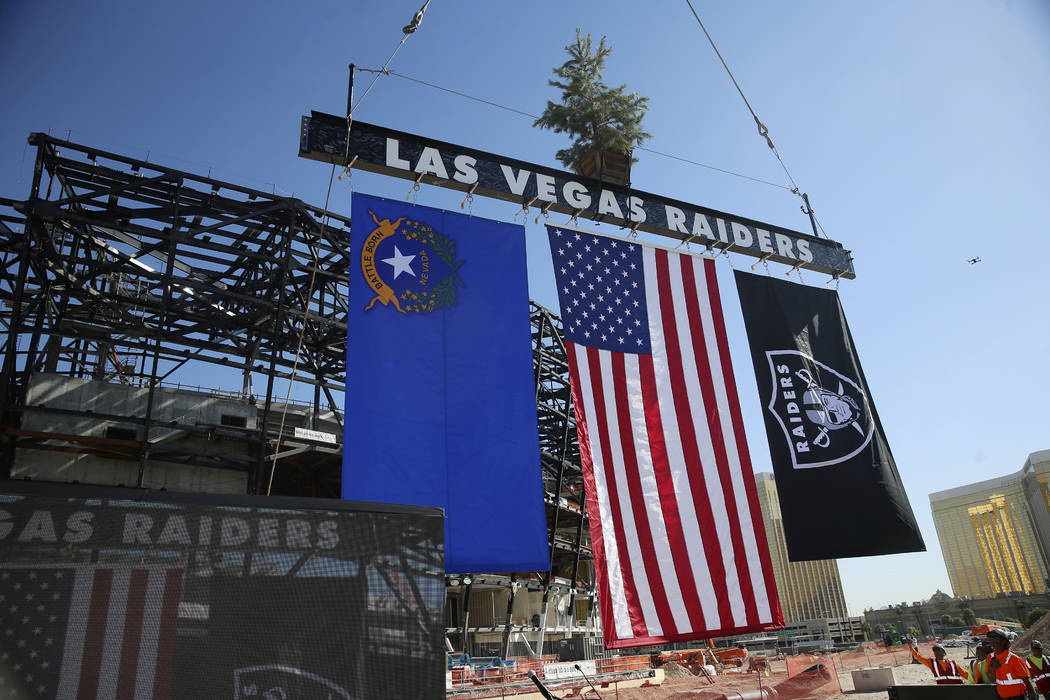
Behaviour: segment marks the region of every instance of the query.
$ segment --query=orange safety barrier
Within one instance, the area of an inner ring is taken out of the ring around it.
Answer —
[[[649,656],[620,656],[596,660],[598,673],[609,673],[621,671],[641,670],[650,668],[651,665]]]
[[[776,685],[779,698],[785,699],[816,695],[830,695],[842,692],[838,676],[838,671],[834,654],[818,655],[804,654],[786,657],[785,662],[788,679]]]
[[[729,665],[738,667],[743,666],[748,655],[747,650],[738,647],[723,649],[714,649],[713,651],[717,660],[724,665]]]

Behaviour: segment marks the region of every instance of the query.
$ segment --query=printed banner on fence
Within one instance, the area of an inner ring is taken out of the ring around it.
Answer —
[[[546,570],[549,565],[539,452],[523,227],[355,193],[352,202],[351,265],[348,322],[346,415],[342,494],[347,499],[444,507],[446,515],[446,571],[451,573]]]
[[[790,559],[795,561],[877,555],[926,550],[872,399],[837,293],[738,271],[736,280],[763,411]]]
[[[651,645],[782,628],[783,623],[729,356],[713,260],[571,229],[548,226],[562,315],[599,591],[605,647],[616,648]]]
[[[362,698],[389,699],[438,697],[445,665],[441,642],[444,632],[443,523],[439,509],[365,506],[327,499],[299,499],[163,492],[30,482],[0,482],[0,697],[66,700],[73,698],[147,698],[158,700],[301,698]],[[406,658],[412,660],[413,673],[403,673]]]

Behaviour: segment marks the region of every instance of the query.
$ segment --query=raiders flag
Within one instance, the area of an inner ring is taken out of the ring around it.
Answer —
[[[864,377],[837,293],[738,271],[736,280],[761,400],[790,559],[796,561],[878,555],[926,550]]]

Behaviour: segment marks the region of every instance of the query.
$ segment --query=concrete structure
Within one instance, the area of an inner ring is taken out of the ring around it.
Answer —
[[[1004,594],[1032,595],[1048,593],[1048,549],[1050,542],[1050,449],[1030,454],[1020,472],[933,493],[929,496],[940,545],[954,594],[974,598],[992,598]]]
[[[862,629],[863,617],[825,618],[816,618],[807,620],[786,622],[784,630],[772,633],[784,638],[779,644],[780,650],[794,653],[815,649],[826,648],[832,645],[860,641],[864,639],[864,634]]]
[[[844,644],[851,644],[865,639],[863,628],[864,618],[859,616],[839,618],[817,618],[801,621],[785,622],[785,629],[765,633],[740,635],[716,639],[716,644],[723,646],[743,646],[753,654],[772,655],[782,653],[791,654],[811,652]]]
[[[849,619],[836,560],[821,560],[792,562],[788,558],[783,522],[773,473],[763,472],[755,475],[758,494],[780,600],[786,623],[809,621],[816,619]]]
[[[865,610],[864,617],[871,630],[870,637],[879,638],[879,628],[886,629],[892,626],[902,632],[913,626],[923,635],[938,634],[944,614],[964,621],[968,616],[967,611],[972,611],[973,617],[977,619],[1006,620],[1010,619],[1024,621],[1030,612],[1037,609],[1050,609],[1050,594],[1023,595],[1019,594],[1001,594],[995,597],[981,598],[953,597],[938,590],[927,600],[909,602],[905,601],[877,609]]]
[[[549,593],[549,604],[545,605],[543,591],[529,589],[528,585],[506,586],[498,577],[482,574],[473,577],[469,597],[462,591],[463,585],[453,588],[454,594],[446,596],[446,620],[467,620],[470,631],[470,647],[474,656],[502,655],[506,649],[506,656],[531,656],[541,648],[545,654],[558,654],[560,641],[583,636],[592,645],[580,657],[593,659],[596,652],[601,652],[601,624],[596,606],[591,606],[589,598],[574,596],[571,591]],[[451,627],[447,632],[453,639],[462,631]],[[513,631],[504,639],[508,625]],[[542,615],[546,607],[546,619]]]
[[[188,492],[247,493],[249,468],[258,448],[257,432],[261,413],[254,398],[195,387],[161,385],[155,388],[149,434],[144,440],[142,416],[146,413],[150,390],[141,383],[117,383],[100,380],[40,373],[31,376],[27,390],[25,415],[18,432],[27,439],[15,453],[11,478],[109,485],[130,486]],[[282,431],[282,457],[290,458],[309,451],[339,455],[342,432],[329,413],[315,418],[305,406],[278,404],[264,431],[271,437]],[[197,464],[186,464],[185,455],[197,457]]]

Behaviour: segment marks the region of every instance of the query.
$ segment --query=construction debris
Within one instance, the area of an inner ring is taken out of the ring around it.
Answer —
[[[660,666],[664,671],[666,680],[676,680],[686,678],[692,678],[696,675],[683,665],[673,661]]]
[[[1011,650],[1019,654],[1027,655],[1029,651],[1032,640],[1038,640],[1045,645],[1050,641],[1050,613],[1047,613],[1027,629],[1011,643]]]

